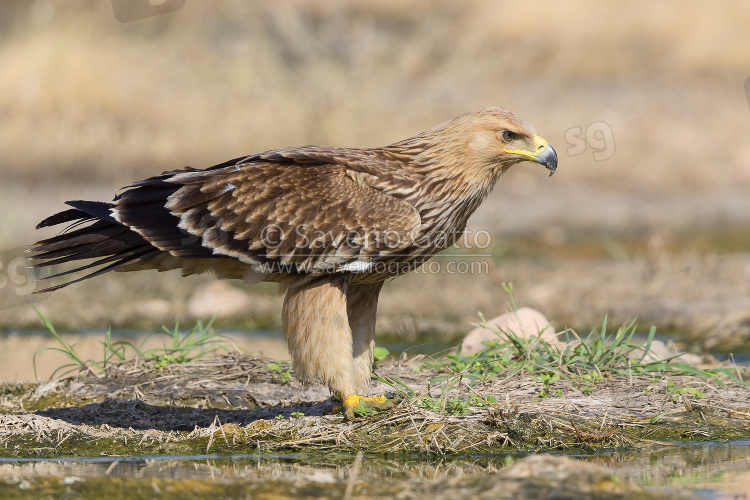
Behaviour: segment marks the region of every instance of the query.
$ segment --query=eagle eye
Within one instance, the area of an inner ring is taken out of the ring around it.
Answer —
[[[516,139],[517,135],[517,134],[508,130],[505,130],[501,131],[500,136],[503,141],[507,143],[512,141]]]

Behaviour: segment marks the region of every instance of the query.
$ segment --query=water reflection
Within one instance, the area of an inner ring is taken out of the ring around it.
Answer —
[[[0,477],[37,477],[41,476],[70,477],[154,478],[184,480],[220,479],[258,484],[265,481],[291,485],[303,483],[340,484],[349,476],[355,456],[348,454],[296,454],[260,454],[237,456],[208,455],[183,457],[173,456],[114,459],[110,457],[78,459],[32,460],[0,459]],[[750,494],[750,440],[725,443],[681,444],[645,452],[603,452],[586,456],[576,455],[580,459],[603,465],[621,478],[643,486],[663,488],[688,488],[704,498],[747,498]],[[436,459],[415,456],[392,458],[365,455],[358,473],[361,481],[369,481],[453,484],[459,478],[490,475],[524,455],[518,454],[495,454]]]
[[[135,478],[154,477],[165,479],[246,478],[261,479],[274,479],[285,478],[289,480],[304,478],[320,482],[344,480],[355,457],[349,454],[259,454],[227,457],[213,455],[180,457],[176,456],[105,458],[55,459],[57,460],[30,459],[26,460],[0,459],[0,474],[99,477],[103,476]],[[523,456],[519,454],[498,454],[498,455],[435,460],[412,458],[387,459],[367,456],[362,460],[359,472],[361,478],[377,479],[385,477],[398,480],[442,480],[472,474],[483,474],[495,472],[514,459]]]
[[[661,487],[668,486],[684,486],[735,498],[750,498],[750,440],[743,440],[724,443],[712,443],[679,444],[645,453],[601,454],[590,459],[594,462],[602,464],[616,472],[619,477],[644,485]]]

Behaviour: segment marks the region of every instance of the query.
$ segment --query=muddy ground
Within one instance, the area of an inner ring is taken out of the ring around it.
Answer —
[[[616,447],[649,448],[672,440],[737,439],[748,437],[750,387],[727,379],[725,386],[689,375],[610,378],[585,390],[571,381],[555,384],[555,395],[541,396],[544,385],[523,370],[501,374],[498,380],[483,382],[458,379],[443,401],[460,398],[471,403],[451,414],[450,405],[429,409],[407,399],[393,411],[362,417],[350,423],[331,411],[336,404],[324,386],[303,386],[287,373],[268,368],[269,360],[236,353],[155,370],[137,361],[111,367],[103,376],[82,376],[40,384],[4,385],[1,402],[0,431],[3,453],[8,457],[182,454],[246,452],[250,450],[330,450],[404,454],[413,453],[458,454],[504,450],[523,451],[564,450]],[[399,363],[392,359],[377,363],[376,374],[398,379],[424,398],[429,394],[440,402],[440,383],[427,383],[446,373],[442,368],[425,367],[421,356]],[[395,394],[394,388],[376,381],[371,392]],[[491,404],[481,403],[472,396],[495,398]],[[696,389],[693,394],[676,390],[685,387]]]
[[[232,497],[242,493],[261,499],[293,494],[301,498],[337,495],[370,496],[388,493],[400,498],[451,498],[458,494],[494,499],[555,493],[565,498],[688,498],[690,492],[679,490],[646,490],[634,484],[628,474],[560,457],[537,455],[519,461],[526,453],[585,454],[632,450],[634,457],[642,453],[656,453],[680,441],[708,441],[746,439],[750,434],[750,387],[725,378],[725,385],[687,375],[607,378],[589,390],[570,382],[556,383],[554,396],[542,397],[544,385],[522,369],[505,373],[493,381],[482,382],[459,378],[444,399],[446,406],[429,409],[417,403],[427,394],[439,403],[444,369],[421,356],[396,361],[393,357],[376,363],[375,371],[380,377],[397,379],[416,393],[392,410],[347,421],[333,409],[337,403],[323,386],[299,384],[284,364],[269,365],[268,358],[233,353],[155,369],[153,363],[135,360],[109,367],[103,375],[80,373],[74,377],[37,384],[4,384],[0,398],[0,454],[7,460],[76,457],[109,461],[94,468],[35,465],[0,466],[0,493],[9,498],[24,498],[48,492],[93,495],[115,490],[115,494],[144,499],[155,493],[177,498],[188,493],[197,497]],[[288,453],[304,454],[307,462],[321,465],[289,471],[280,463],[246,469],[209,466],[212,482],[171,479],[162,473],[123,477],[110,473],[133,457],[180,456],[265,455],[278,462]],[[450,461],[438,469],[403,466],[414,458]],[[371,392],[396,395],[393,387],[375,381]],[[472,402],[452,415],[450,400]],[[359,473],[360,451],[364,451],[370,464]],[[383,474],[383,461],[396,460],[393,472]]]

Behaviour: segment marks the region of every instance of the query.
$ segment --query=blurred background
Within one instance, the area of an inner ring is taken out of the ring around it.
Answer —
[[[22,246],[54,234],[54,230],[34,231],[35,224],[71,199],[110,200],[119,186],[159,172],[188,165],[201,168],[256,151],[307,144],[362,147],[381,146],[409,137],[455,116],[487,106],[505,106],[524,118],[559,151],[559,169],[551,179],[539,165],[521,164],[501,178],[493,193],[470,221],[470,228],[492,234],[486,271],[452,275],[423,273],[389,283],[381,296],[378,331],[382,338],[450,342],[469,330],[481,311],[488,318],[507,311],[509,299],[501,284],[513,281],[517,305],[538,308],[559,330],[566,326],[585,331],[607,317],[616,324],[635,317],[645,330],[652,324],[694,349],[743,351],[750,336],[750,195],[750,100],[745,83],[750,75],[750,3],[730,0],[718,6],[697,0],[611,2],[332,0],[186,2],[176,11],[121,23],[112,8],[137,0],[92,1],[6,0],[0,4],[0,258],[6,267]],[[272,284],[244,287],[199,276],[183,279],[176,273],[111,274],[57,291],[36,305],[62,331],[147,330],[217,316],[221,328],[268,331],[279,339],[281,300]],[[0,308],[0,343],[7,358],[17,358],[27,331],[42,328],[32,307],[8,299]],[[0,276],[6,293],[23,287],[17,276]]]

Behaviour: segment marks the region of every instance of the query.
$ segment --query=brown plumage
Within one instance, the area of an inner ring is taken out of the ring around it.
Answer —
[[[47,289],[52,290],[109,271],[160,270],[181,269],[184,275],[209,271],[221,278],[279,282],[285,292],[282,320],[296,372],[304,381],[321,381],[346,402],[349,412],[369,386],[378,295],[384,280],[415,268],[460,237],[471,214],[487,196],[500,175],[515,163],[528,160],[543,164],[553,173],[558,163],[555,151],[522,120],[503,108],[488,108],[453,119],[411,138],[380,148],[363,149],[308,147],[278,149],[239,158],[202,170],[187,168],[164,173],[126,186],[111,202],[69,201],[71,208],[43,220],[36,228],[72,223],[64,233],[38,242],[32,249],[38,267],[88,259],[96,261],[55,276],[103,266],[91,274]]]

